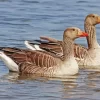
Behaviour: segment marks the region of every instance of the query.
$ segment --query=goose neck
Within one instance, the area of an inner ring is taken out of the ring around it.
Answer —
[[[70,59],[74,57],[74,45],[73,40],[69,39],[71,38],[66,37],[65,39],[64,37],[63,44],[63,51],[64,59],[65,61]]]
[[[86,37],[87,39],[88,46],[89,50],[91,48],[98,48],[99,45],[97,41],[96,34],[96,30],[95,25],[90,25],[92,24],[85,23],[84,28],[85,26],[85,32],[89,33],[88,34],[88,37]]]

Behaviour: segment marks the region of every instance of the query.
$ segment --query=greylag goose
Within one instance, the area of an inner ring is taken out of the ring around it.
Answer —
[[[79,65],[83,65],[79,67],[82,68],[80,67],[84,68],[82,67],[89,68],[100,68],[100,67],[98,67],[100,64],[100,60],[99,62],[100,56],[100,47],[97,41],[96,36],[96,30],[95,25],[99,24],[100,22],[100,16],[96,14],[90,14],[86,16],[84,25],[85,31],[86,32],[87,32],[89,36],[87,37],[85,38],[87,38],[88,48],[85,47],[77,44],[74,44],[74,54],[76,55],[74,55]],[[52,38],[45,37],[41,37],[39,38],[49,41],[47,42],[39,40],[41,41],[38,40],[37,42],[39,43],[32,43],[28,41],[25,41],[26,46],[29,48],[30,45],[31,48],[29,49],[34,48],[34,50],[43,49],[53,53],[57,55],[61,56],[63,55],[62,50],[62,45],[61,47],[62,42]]]
[[[44,51],[34,50],[35,51],[30,50],[22,49],[3,47],[0,48],[0,57],[2,60],[6,65],[9,69],[11,71],[15,71],[20,73],[29,74],[39,74],[45,76],[45,75],[53,77],[57,77],[65,75],[73,75],[77,73],[78,73],[78,65],[74,57],[74,51],[73,47],[74,43],[74,39],[81,37],[85,37],[89,35],[88,34],[84,32],[83,32],[78,28],[74,27],[70,27],[65,30],[63,36],[63,40],[62,44],[63,54],[65,56],[61,57],[58,57],[48,52]]]

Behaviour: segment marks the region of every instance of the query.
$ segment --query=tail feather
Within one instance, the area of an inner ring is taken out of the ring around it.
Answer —
[[[58,42],[58,40],[56,40],[56,39],[44,36],[41,36],[43,37],[39,37],[41,38],[39,39],[46,40],[49,42]]]
[[[7,67],[8,67],[9,71],[13,71],[18,72],[19,70],[19,68],[17,64],[12,60],[14,59],[12,59],[8,56],[2,51],[0,51],[0,57],[3,62],[4,62]]]

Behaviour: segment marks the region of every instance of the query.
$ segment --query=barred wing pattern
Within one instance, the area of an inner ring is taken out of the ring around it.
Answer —
[[[87,54],[88,56],[88,49],[81,45],[75,44],[74,45],[74,53],[76,60],[80,60],[78,61],[83,60],[84,60],[86,56]]]
[[[42,40],[37,40],[37,42],[40,42],[38,44],[40,48],[54,54],[57,56],[62,58],[63,54],[62,43],[62,41],[58,41],[54,42],[52,40],[52,43],[50,39],[52,38],[48,39],[46,36],[46,40],[48,40],[48,42],[40,41]],[[83,46],[78,44],[74,44],[74,56],[75,56],[77,60],[83,60],[86,55],[88,55],[88,49],[87,48]],[[32,44],[35,45],[35,43],[32,43],[28,42],[32,45]],[[44,38],[43,37],[43,39],[44,39]]]
[[[51,74],[53,73],[53,69],[56,69],[53,67],[57,66],[57,58],[53,57],[53,55],[51,56],[49,52],[49,56],[47,52],[43,51],[33,51],[21,49],[13,48],[0,48],[3,52],[4,50],[4,53],[12,59],[13,59],[14,63],[15,61],[16,63],[19,67],[19,71],[23,73],[37,73],[44,74],[48,74],[48,71],[50,75]]]

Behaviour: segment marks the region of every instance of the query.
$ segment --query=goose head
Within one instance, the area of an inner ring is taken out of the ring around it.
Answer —
[[[90,14],[86,16],[85,21],[87,23],[91,25],[95,25],[100,23],[100,16],[96,14]]]
[[[66,37],[71,39],[72,40],[73,40],[80,37],[87,37],[89,35],[85,32],[84,32],[78,28],[76,27],[69,27],[71,28],[67,28],[64,32],[63,38],[67,38]]]

